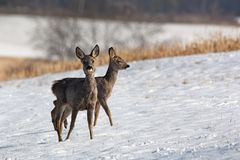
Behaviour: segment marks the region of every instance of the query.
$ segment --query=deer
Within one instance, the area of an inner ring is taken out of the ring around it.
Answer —
[[[57,99],[58,100],[53,101],[56,107],[55,118],[54,125],[58,135],[58,142],[62,141],[62,124],[64,120],[63,117],[64,110],[72,113],[70,127],[67,135],[66,140],[70,138],[70,135],[74,127],[77,115],[79,111],[87,110],[87,118],[89,131],[90,135],[90,139],[93,139],[93,134],[92,130],[93,126],[93,119],[94,111],[97,101],[97,86],[95,78],[95,74],[96,68],[94,63],[96,58],[99,54],[99,47],[100,46],[96,45],[91,52],[90,55],[86,55],[79,47],[76,47],[76,55],[80,60],[83,66],[83,69],[85,76],[80,82],[75,78],[68,78],[68,81],[64,81],[64,83],[58,83],[63,81],[61,80],[55,81],[52,87],[53,92]],[[54,87],[58,86],[57,89]]]
[[[113,47],[110,47],[108,52],[109,54],[109,65],[106,73],[105,76],[100,77],[96,77],[97,86],[98,92],[98,100],[95,107],[94,126],[96,126],[99,113],[100,109],[100,105],[102,106],[109,119],[110,125],[113,126],[112,117],[112,116],[111,112],[107,103],[107,101],[111,95],[114,86],[117,79],[118,73],[119,70],[123,70],[128,68],[130,67],[121,57],[117,55]],[[62,89],[60,85],[67,84],[69,80],[70,81],[79,81],[80,84],[85,79],[81,78],[74,78],[76,79],[70,78],[66,78],[54,84],[52,88],[53,92],[55,92],[55,90],[61,90],[64,96],[64,86]],[[67,128],[67,118],[70,114],[71,112],[71,108],[66,108],[63,114],[62,118],[64,123],[64,127]],[[55,106],[51,112],[53,126],[55,120],[57,109],[57,100],[53,102]],[[56,129],[56,126],[53,127]]]

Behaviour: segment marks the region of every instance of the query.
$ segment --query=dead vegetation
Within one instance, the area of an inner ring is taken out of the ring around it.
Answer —
[[[211,52],[215,53],[216,52],[224,52],[236,50],[240,50],[240,36],[238,35],[234,37],[226,37],[221,34],[218,34],[211,37],[213,38],[198,40],[193,42],[185,45],[176,43],[174,44],[160,44],[159,46],[151,48],[144,48],[121,50],[117,50],[117,53],[127,61],[136,61],[150,59],[161,58],[166,57],[181,56],[197,54],[202,54]],[[0,60],[1,64],[1,68],[0,79],[3,80],[8,80],[24,78],[28,77],[32,77],[48,73],[53,73],[79,69],[83,66],[76,60],[60,61],[41,60],[23,59],[19,60],[15,59],[10,60],[5,58]],[[107,54],[102,53],[98,59],[96,64],[97,66],[107,64],[109,59]],[[9,61],[7,63],[3,63],[7,61],[5,60]]]

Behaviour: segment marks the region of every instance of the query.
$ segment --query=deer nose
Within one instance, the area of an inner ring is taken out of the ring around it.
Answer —
[[[127,65],[126,68],[129,68],[130,66],[131,65]]]
[[[93,68],[92,66],[89,66],[85,69],[90,70],[94,69]]]

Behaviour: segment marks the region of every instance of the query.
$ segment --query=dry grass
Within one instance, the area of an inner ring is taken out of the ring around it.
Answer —
[[[122,55],[120,56],[127,61],[134,61],[167,57],[180,56],[209,53],[210,52],[223,52],[236,50],[240,50],[240,36],[236,36],[235,38],[230,37],[226,37],[221,34],[217,34],[206,40],[199,40],[186,45],[180,44],[172,44],[166,45],[162,44],[157,47],[151,48],[139,49],[127,50],[123,50],[117,51],[118,55]],[[78,60],[66,61],[35,60],[27,59],[18,60],[14,59],[12,64],[6,68],[0,66],[2,68],[0,76],[0,80],[6,80],[23,78],[36,76],[48,73],[52,73],[61,72],[65,71],[78,69],[82,67]],[[97,66],[105,64],[108,64],[108,54],[101,54],[97,62]],[[1,64],[3,64],[1,60]]]

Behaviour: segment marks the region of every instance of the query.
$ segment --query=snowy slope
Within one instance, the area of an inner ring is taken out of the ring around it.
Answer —
[[[110,127],[107,116],[101,111],[97,127],[94,128],[94,139],[90,141],[87,124],[86,112],[79,112],[71,140],[60,143],[57,142],[57,135],[51,124],[50,112],[53,106],[51,101],[55,99],[51,93],[50,88],[52,80],[69,76],[74,77],[83,76],[82,71],[78,71],[42,76],[37,78],[1,83],[0,94],[0,159],[119,159],[240,159],[240,56],[239,52],[212,54],[206,55],[143,61],[130,63],[131,68],[121,72],[109,103],[113,116],[114,127]],[[97,75],[105,74],[106,66],[97,68]],[[64,138],[68,131],[64,130]]]

